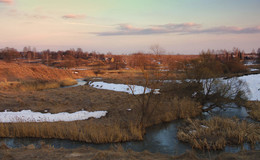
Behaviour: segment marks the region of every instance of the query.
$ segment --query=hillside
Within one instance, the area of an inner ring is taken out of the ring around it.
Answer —
[[[74,74],[69,70],[68,70],[53,68],[44,65],[38,64],[28,64],[22,63],[24,64],[12,63],[8,63],[0,61],[0,82],[11,81],[22,81],[35,80],[54,81],[58,81],[66,79],[76,78],[80,78]]]

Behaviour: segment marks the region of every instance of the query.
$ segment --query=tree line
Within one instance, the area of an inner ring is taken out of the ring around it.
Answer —
[[[164,50],[159,46],[151,46],[151,53],[145,53],[140,52],[127,55],[114,55],[110,52],[106,54],[100,53],[94,51],[90,52],[85,52],[80,48],[63,51],[54,51],[46,50],[38,52],[36,48],[28,46],[29,47],[24,47],[23,51],[18,51],[14,48],[7,47],[0,50],[0,60],[3,60],[7,62],[17,61],[17,62],[21,61],[29,63],[41,63],[49,66],[71,68],[71,67],[86,66],[95,66],[100,67],[105,66],[109,66],[108,69],[116,69],[116,70],[124,68],[141,68],[146,70],[153,69],[160,67],[163,69],[174,70],[184,67],[182,62],[190,59],[194,59],[197,55],[166,55]],[[233,69],[241,60],[245,60],[257,57],[260,57],[260,48],[256,51],[254,50],[250,53],[245,53],[244,51],[237,48],[235,48],[231,51],[223,50],[216,51],[212,50],[208,50],[214,57],[222,63],[226,64],[232,72],[236,72],[242,69],[242,68]],[[200,52],[204,54],[204,51]]]

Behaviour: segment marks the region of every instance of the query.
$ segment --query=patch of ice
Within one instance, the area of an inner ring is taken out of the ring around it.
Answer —
[[[8,123],[27,122],[51,122],[64,121],[68,122],[69,121],[86,120],[89,118],[93,117],[94,118],[101,118],[101,117],[106,115],[107,113],[107,111],[98,111],[92,112],[84,111],[80,111],[73,113],[62,112],[60,113],[55,114],[47,113],[33,112],[30,110],[23,110],[19,112],[11,112],[7,111],[3,112],[0,112],[0,122],[3,123]]]

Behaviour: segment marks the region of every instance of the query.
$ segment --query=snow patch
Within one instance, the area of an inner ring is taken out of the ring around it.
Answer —
[[[89,85],[94,88],[101,89],[116,91],[121,92],[125,92],[130,94],[134,94],[136,95],[145,93],[146,94],[151,92],[151,90],[150,88],[146,88],[142,86],[134,85],[117,84],[112,83],[100,82],[91,82]],[[159,89],[155,89],[154,92],[154,94],[160,94]]]
[[[260,74],[254,74],[256,75],[251,75],[239,77],[238,79],[242,80],[246,82],[251,93],[251,97],[249,97],[249,100],[254,100],[252,101],[259,100],[260,100]]]
[[[0,112],[0,123],[8,123],[27,122],[54,122],[63,121],[67,122],[69,121],[86,120],[89,118],[93,117],[94,118],[101,118],[101,117],[106,115],[107,113],[107,111],[98,111],[92,112],[84,111],[80,111],[73,113],[62,112],[60,113],[55,114],[47,113],[34,112],[30,110],[23,110],[19,112],[9,112],[11,111]]]
[[[250,70],[251,72],[258,71],[259,71],[259,69],[251,68]]]

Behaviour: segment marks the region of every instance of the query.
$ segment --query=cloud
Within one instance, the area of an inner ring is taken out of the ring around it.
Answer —
[[[143,35],[164,34],[170,33],[181,34],[231,34],[249,34],[260,33],[260,26],[243,28],[231,26],[224,26],[208,28],[203,28],[203,26],[195,23],[190,22],[188,23],[184,23],[176,24],[172,23],[161,25],[150,25],[149,27],[145,27],[141,28],[142,27],[136,27],[129,24],[119,24],[115,31],[93,33],[99,36],[109,36],[130,35]]]
[[[251,34],[260,33],[260,26],[250,27],[240,28],[242,27],[228,26],[219,26],[221,27],[216,27],[205,29],[192,31],[191,33],[204,33],[221,34]]]
[[[67,19],[83,19],[87,17],[84,15],[71,14],[67,14],[67,15],[62,16],[62,18]]]
[[[101,36],[120,35],[144,35],[157,34],[172,33],[185,32],[196,28],[200,26],[199,25],[194,23],[183,23],[181,24],[174,24],[156,25],[152,25],[149,27],[145,28],[141,28],[135,27],[131,25],[127,24],[119,24],[117,31],[113,32],[104,32],[96,33]]]
[[[11,4],[13,3],[13,0],[0,0],[0,3]]]

